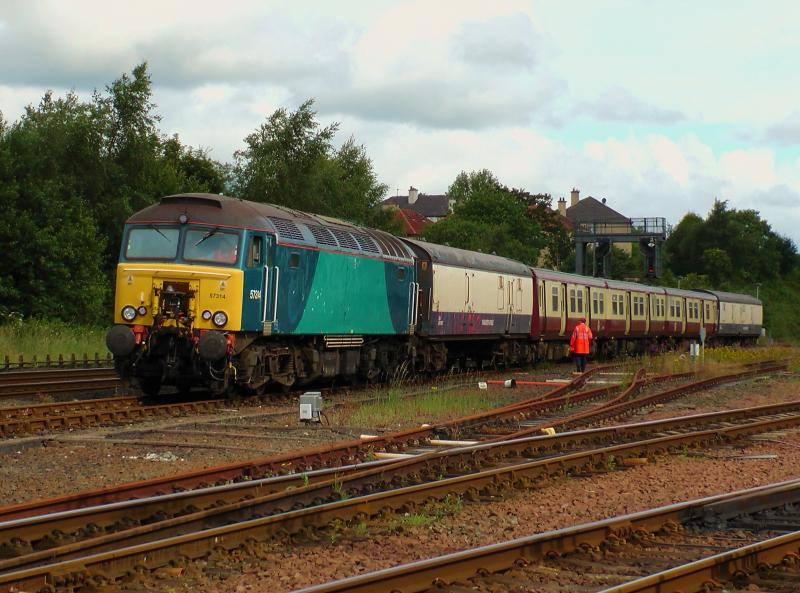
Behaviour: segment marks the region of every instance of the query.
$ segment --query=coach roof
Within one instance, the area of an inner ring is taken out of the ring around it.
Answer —
[[[762,301],[752,296],[721,291],[707,290],[702,291],[709,293],[717,297],[721,302],[743,304],[762,305]]]
[[[434,263],[455,266],[470,269],[476,269],[493,272],[501,272],[526,276],[530,276],[530,270],[528,266],[517,261],[498,256],[470,251],[421,241],[412,239],[404,238],[404,241],[425,251]]]

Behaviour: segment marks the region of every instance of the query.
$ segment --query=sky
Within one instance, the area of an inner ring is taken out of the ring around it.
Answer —
[[[146,0],[128,1],[0,0],[0,113],[13,122],[49,88],[59,95],[72,90],[84,98],[147,60],[163,134],[179,134],[185,144],[209,150],[213,158],[229,162],[235,149],[277,108],[293,109],[313,97],[320,123],[340,122],[339,143],[351,136],[365,146],[380,180],[389,186],[389,195],[406,194],[411,184],[424,193],[444,193],[460,171],[490,169],[505,185],[567,198],[573,186],[629,217],[662,216],[675,225],[689,210],[705,217],[715,198],[728,200],[731,207],[757,209],[776,231],[800,241],[800,3],[774,0],[636,1],[412,0],[266,1]]]

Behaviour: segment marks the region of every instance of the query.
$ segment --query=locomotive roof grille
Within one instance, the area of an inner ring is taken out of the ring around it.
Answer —
[[[330,229],[330,230],[336,238],[342,248],[354,250],[359,250],[359,247],[354,238],[349,232],[334,228]]]
[[[279,235],[281,240],[287,239],[305,241],[305,239],[299,228],[291,221],[275,217],[269,217],[269,219],[274,225]]]
[[[318,244],[336,247],[338,247],[338,243],[330,230],[322,226],[312,225],[307,225],[307,226]]]
[[[377,245],[373,239],[369,236],[365,234],[361,233],[351,233],[356,240],[358,244],[362,251],[370,252],[375,253],[381,253]]]

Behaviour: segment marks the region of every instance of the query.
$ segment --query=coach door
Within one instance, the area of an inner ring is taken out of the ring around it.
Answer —
[[[516,290],[516,283],[522,281],[519,279],[505,277],[506,294],[506,298],[505,300],[508,308],[506,316],[505,331],[507,333],[511,332],[513,325],[513,318],[515,306]]]

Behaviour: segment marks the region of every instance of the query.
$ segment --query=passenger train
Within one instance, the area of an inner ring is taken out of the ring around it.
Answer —
[[[320,379],[373,380],[400,372],[427,373],[525,363],[566,356],[570,332],[583,316],[593,331],[597,355],[643,352],[698,339],[703,331],[706,341],[753,342],[761,333],[762,303],[753,297],[716,291],[688,291],[575,275],[531,267],[510,259],[404,238],[319,215],[212,194],[169,195],[126,221],[116,278],[115,321],[106,338],[120,375],[151,395],[168,384],[184,391],[199,385],[221,394],[235,387],[259,393],[271,385],[302,386]]]

